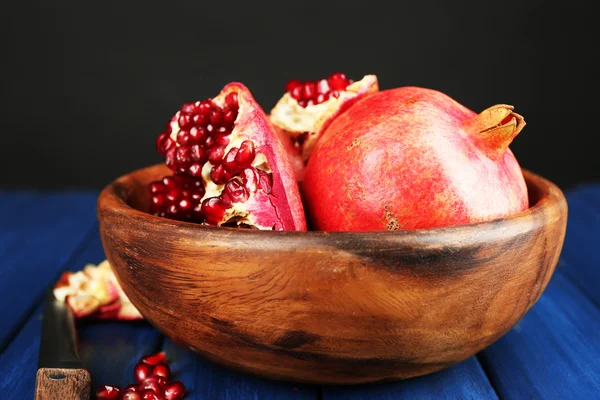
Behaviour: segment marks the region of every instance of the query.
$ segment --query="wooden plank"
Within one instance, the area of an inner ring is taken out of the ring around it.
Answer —
[[[482,353],[480,359],[488,376],[502,399],[597,399],[600,389],[600,310],[567,278],[561,272],[557,272],[539,301],[521,321],[508,333],[497,342]]]
[[[0,392],[3,400],[12,400],[33,399],[37,366],[37,360],[39,352],[40,337],[40,333],[42,326],[43,310],[41,303],[36,309],[19,333],[0,356]]]
[[[424,400],[433,399],[494,399],[498,398],[476,358],[472,357],[463,362],[443,371],[402,381],[373,385],[364,385],[352,387],[323,387],[323,400],[358,400],[366,399],[373,400],[420,399]]]
[[[28,210],[35,199],[41,196],[39,193],[31,191],[19,191],[17,192],[0,192],[0,255],[4,254],[6,250],[13,246],[15,242],[19,240],[16,234],[31,215]]]
[[[600,185],[586,185],[566,193],[569,209],[569,215],[566,238],[561,256],[562,260],[557,269],[565,274],[585,290],[590,297],[600,304],[600,251]]]
[[[52,280],[57,279],[60,272],[74,256],[92,230],[97,230],[95,208],[97,195],[89,192],[68,192],[43,195],[35,198],[27,208],[1,224],[16,238],[0,255],[0,268],[2,275],[0,282],[0,292],[8,301],[0,302],[0,352],[25,319]]]
[[[170,361],[173,372],[178,380],[184,383],[189,392],[185,399],[194,400],[243,400],[247,399],[278,400],[288,399],[293,400],[317,399],[319,394],[319,388],[315,386],[295,384],[285,382],[273,381],[234,371],[211,362],[175,344],[170,339],[165,339],[164,349]]]
[[[133,381],[133,367],[142,355],[160,350],[162,343],[162,336],[146,322],[85,322],[79,321],[77,325],[80,355],[86,368],[91,372],[93,389],[104,383],[112,383],[124,386]],[[34,388],[42,320],[42,307],[40,304],[22,329],[0,357],[0,386],[3,400],[32,398]],[[82,268],[87,262],[97,263],[105,258],[97,230],[78,255],[69,264],[68,269],[75,270]]]

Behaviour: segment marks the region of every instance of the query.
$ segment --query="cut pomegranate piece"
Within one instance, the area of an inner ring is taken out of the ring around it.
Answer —
[[[304,82],[296,80],[289,81],[286,86],[286,92],[270,112],[270,119],[273,124],[281,129],[294,140],[295,144],[299,149],[304,161],[308,159],[317,140],[328,125],[341,113],[357,101],[370,93],[378,92],[378,83],[376,75],[366,75],[360,81],[354,82],[342,73],[333,73],[326,79]]]
[[[262,109],[245,86],[239,83],[230,83],[213,99],[184,104],[172,119],[166,132],[161,133],[157,139],[157,149],[165,158],[165,162],[177,176],[170,179],[176,183],[153,182],[150,186],[154,214],[170,218],[221,226],[274,230],[307,230],[304,212],[293,170],[283,144]],[[202,184],[203,189],[201,198],[194,197],[190,192],[195,189],[185,188],[183,183],[176,182],[185,177]],[[255,184],[247,184],[241,177],[250,171],[260,177]]]
[[[86,265],[81,272],[64,272],[54,288],[53,292],[56,299],[65,302],[73,312],[75,318],[82,318],[124,320],[140,319],[144,318],[132,304],[122,290],[107,260],[105,260],[96,266],[92,264]]]

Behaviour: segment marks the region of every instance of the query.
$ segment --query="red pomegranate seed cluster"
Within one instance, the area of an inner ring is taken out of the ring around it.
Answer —
[[[162,352],[143,357],[141,361],[134,367],[134,376],[136,383],[128,385],[125,389],[112,385],[103,385],[98,388],[96,392],[97,399],[123,400],[179,400],[183,398],[186,392],[185,386],[180,381],[169,381],[171,374],[170,368],[166,362],[166,354]]]
[[[225,148],[229,143],[229,138],[234,126],[234,122],[237,117],[239,107],[236,93],[230,93],[225,100],[226,105],[222,108],[215,104],[210,99],[193,103],[185,103],[181,108],[177,117],[177,123],[180,129],[175,140],[171,136],[172,131],[170,124],[165,131],[158,136],[156,145],[158,153],[164,156],[166,165],[174,172],[179,175],[185,175],[195,178],[201,178],[203,164],[208,160],[212,161],[221,159]]]
[[[326,101],[331,97],[338,98],[341,91],[344,91],[353,81],[347,78],[344,73],[337,72],[332,74],[326,79],[322,79],[315,81],[307,81],[303,82],[298,80],[290,80],[286,85],[286,92],[290,93],[291,97],[295,99],[301,107],[305,107],[322,103]]]
[[[205,192],[203,182],[189,177],[176,175],[172,176],[166,176],[162,180],[151,182],[149,186],[149,190],[151,195],[151,210],[153,214],[172,219],[191,221],[202,221],[202,216],[200,206],[200,201]]]

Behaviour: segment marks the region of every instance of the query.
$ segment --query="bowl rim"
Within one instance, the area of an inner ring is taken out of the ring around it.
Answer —
[[[348,238],[368,240],[373,239],[387,239],[396,240],[421,238],[427,241],[443,242],[456,240],[455,235],[463,233],[473,237],[475,233],[485,235],[501,225],[508,235],[538,228],[548,223],[548,218],[539,218],[544,214],[554,215],[550,220],[557,221],[562,213],[567,213],[567,203],[563,193],[557,185],[545,178],[525,168],[521,168],[527,185],[530,201],[533,190],[538,197],[533,205],[521,212],[504,217],[482,222],[441,227],[390,231],[279,231],[244,229],[209,226],[188,222],[169,219],[153,215],[133,207],[127,201],[133,192],[133,186],[141,184],[139,177],[150,176],[160,170],[165,172],[163,164],[155,164],[134,170],[115,179],[103,188],[98,197],[97,204],[98,219],[102,221],[104,213],[108,212],[126,219],[144,224],[150,223],[164,226],[194,235],[222,233],[228,235],[235,231],[237,236],[252,239],[262,236],[294,239],[305,238],[321,239],[326,237],[333,241]],[[478,241],[486,238],[478,237]]]

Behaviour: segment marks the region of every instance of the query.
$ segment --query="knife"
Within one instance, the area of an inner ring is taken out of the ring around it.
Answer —
[[[76,334],[73,315],[67,304],[55,299],[52,288],[48,288],[45,300],[45,308],[42,329],[38,362],[38,369],[36,379],[35,400],[88,400],[90,395],[91,380],[89,372],[84,368],[77,351],[76,342]]]

